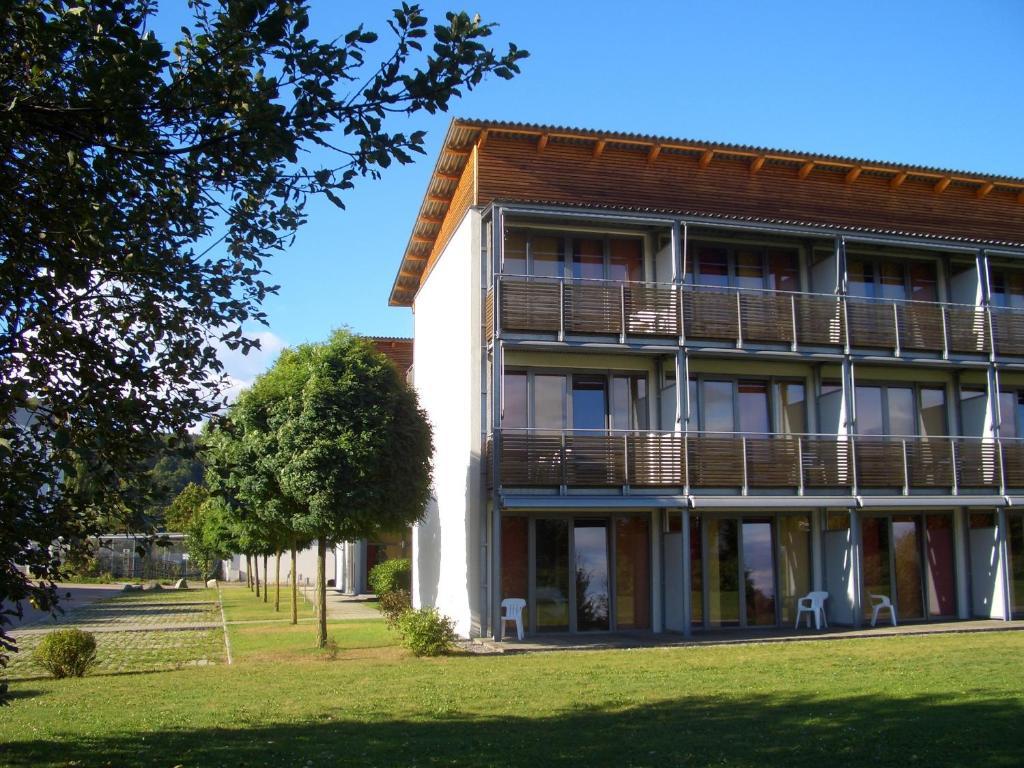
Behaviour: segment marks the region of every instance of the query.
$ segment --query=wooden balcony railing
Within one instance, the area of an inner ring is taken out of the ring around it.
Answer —
[[[886,351],[899,356],[903,351],[987,355],[994,339],[997,353],[1024,357],[1024,311],[940,303],[871,299],[830,295],[702,286],[630,283],[500,275],[497,284],[497,301],[488,294],[486,328],[493,329],[493,312],[497,311],[501,330],[516,333],[548,333],[557,335],[594,334],[617,336],[621,339],[676,338],[741,345],[746,343],[785,344],[793,348],[855,348]]]
[[[498,449],[501,484],[507,487],[651,487],[736,490],[746,493],[758,489],[789,489],[800,494],[807,489],[831,489],[843,493],[857,493],[861,489],[888,490],[904,495],[921,489],[953,494],[962,489],[988,489],[1024,488],[1024,440],[954,437],[921,437],[652,432],[618,431],[613,432],[504,430],[487,447],[487,453]]]

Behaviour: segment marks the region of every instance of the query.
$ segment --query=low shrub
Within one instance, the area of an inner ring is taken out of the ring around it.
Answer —
[[[34,661],[48,671],[54,678],[83,677],[96,660],[96,643],[94,634],[77,629],[61,629],[48,633],[36,648],[33,654]]]
[[[372,592],[379,596],[399,590],[411,590],[411,560],[402,558],[383,561],[374,566],[368,574],[368,584]]]
[[[378,608],[383,613],[386,623],[391,627],[395,627],[402,614],[411,609],[412,605],[410,592],[404,589],[400,589],[384,593],[379,596]]]
[[[444,654],[450,650],[456,638],[454,631],[454,624],[451,619],[438,613],[435,608],[424,608],[419,610],[409,609],[399,617],[397,625],[403,644],[417,656],[435,656]]]

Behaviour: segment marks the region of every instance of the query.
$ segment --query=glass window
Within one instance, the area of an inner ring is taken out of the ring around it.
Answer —
[[[747,625],[772,625],[776,623],[775,608],[776,599],[775,590],[774,545],[771,519],[743,519],[742,524],[742,549],[745,596],[746,621]]]
[[[548,429],[559,430],[565,427],[566,377],[562,375],[534,375],[534,426],[538,429]]]
[[[728,253],[726,249],[709,247],[698,248],[697,254],[699,275],[698,283],[703,285],[718,286],[729,286]]]
[[[1011,438],[1016,438],[1018,434],[1016,419],[1016,410],[1018,398],[1017,393],[1010,391],[1000,391],[999,396],[1000,415],[1001,419],[999,435],[1002,437]]]
[[[945,400],[945,389],[939,388],[926,387],[921,389],[921,435],[930,437],[946,435],[949,431],[947,426]]]
[[[880,387],[874,386],[857,386],[855,390],[855,400],[857,412],[857,433],[863,435],[884,435],[883,411],[882,406],[882,391]]]
[[[1017,395],[1016,424],[1018,425],[1024,424],[1024,391],[1018,391]],[[1015,436],[1019,436],[1020,430],[1019,425],[1017,431]]]
[[[911,300],[934,302],[938,301],[936,265],[931,262],[912,262],[909,266],[910,296]]]
[[[738,624],[740,619],[739,608],[739,551],[738,520],[724,518],[706,517],[705,524],[707,533],[708,602],[707,609],[708,619],[710,626],[733,625]]]
[[[703,413],[703,430],[711,432],[734,432],[733,392],[735,384],[731,381],[704,381],[702,389]]]
[[[532,270],[531,274],[544,277],[563,277],[564,243],[561,238],[541,236],[532,236],[530,242],[530,252],[532,264]]]
[[[800,382],[781,382],[778,387],[780,402],[780,410],[781,420],[779,431],[783,433],[800,434],[807,433],[805,385]]]
[[[850,258],[847,262],[847,293],[852,296],[875,298],[874,273],[873,264],[858,258]]]
[[[735,252],[736,266],[736,285],[741,288],[750,288],[759,289],[764,287],[765,279],[762,254],[760,250],[740,249]]]
[[[770,433],[770,425],[768,405],[768,382],[740,382],[738,386],[739,426],[739,431],[749,433]]]
[[[573,379],[573,430],[606,430],[607,401],[606,396],[606,378],[603,376],[575,375]]]
[[[905,268],[903,264],[891,262],[882,262],[879,266],[880,286],[880,297],[885,299],[900,300],[907,298]]]
[[[523,275],[527,274],[527,238],[525,234],[514,232],[507,232],[506,237],[503,256],[504,260],[503,274]]]
[[[887,387],[888,409],[888,434],[906,436],[916,434],[916,410],[914,400],[914,390],[909,387]]]
[[[610,240],[609,279],[616,281],[643,281],[643,245],[641,240],[634,238],[627,239],[618,238]]]
[[[574,239],[573,244],[573,277],[577,279],[584,279],[601,280],[605,278],[604,261],[604,244],[602,240],[596,239]]]
[[[996,306],[1003,307],[1024,307],[1024,272],[1010,269],[992,269],[990,276],[990,283],[992,303]]]
[[[528,426],[527,392],[528,376],[524,373],[506,373],[505,378],[503,412],[502,426],[506,428],[524,428]]]
[[[961,389],[960,396],[960,406],[961,430],[964,435],[979,437],[983,435],[987,408],[987,399],[986,390],[979,388],[970,388],[966,387]]]
[[[767,255],[769,268],[767,288],[774,290],[796,292],[800,290],[800,285],[798,259],[796,251],[785,249],[769,249]]]

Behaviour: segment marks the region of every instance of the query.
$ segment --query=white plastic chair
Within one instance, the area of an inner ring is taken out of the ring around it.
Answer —
[[[521,598],[506,598],[501,601],[502,614],[501,619],[502,635],[501,639],[504,640],[506,623],[511,622],[515,624],[518,641],[524,640],[524,631],[522,619],[522,613],[526,606],[526,600]]]
[[[880,611],[888,609],[892,626],[897,626],[897,620],[894,608],[889,597],[884,595],[870,594],[870,599],[875,603],[872,612],[871,626],[875,628]]]
[[[799,628],[800,620],[802,614],[807,613],[807,626],[810,627],[810,623],[811,615],[813,615],[815,624],[815,629],[819,630],[823,627],[828,628],[824,605],[829,596],[827,592],[823,591],[813,591],[802,597],[797,600],[797,606],[798,610],[794,627],[795,629]]]

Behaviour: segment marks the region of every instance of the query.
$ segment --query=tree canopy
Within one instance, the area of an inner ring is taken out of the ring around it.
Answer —
[[[362,24],[325,42],[309,36],[306,0],[190,0],[192,18],[175,41],[160,41],[151,30],[157,0],[0,0],[0,282],[0,597],[15,605],[29,595],[46,606],[55,596],[14,567],[21,562],[39,580],[57,573],[44,545],[59,536],[84,536],[95,530],[95,509],[117,509],[126,488],[145,470],[152,434],[169,435],[171,448],[196,422],[217,412],[225,379],[217,355],[218,346],[251,348],[242,325],[265,320],[259,305],[273,289],[264,270],[267,257],[286,248],[306,217],[308,197],[322,194],[339,206],[360,177],[375,177],[393,162],[406,163],[423,150],[424,134],[401,117],[440,110],[488,76],[513,77],[526,53],[512,45],[497,53],[485,45],[495,26],[456,12],[431,28],[420,7],[403,3],[389,15],[384,39]],[[329,159],[310,168],[303,161],[312,147]],[[0,665],[9,644],[0,612]]]
[[[268,517],[318,543],[320,579],[320,646],[326,640],[324,555],[326,547],[341,541],[376,537],[383,531],[397,530],[419,521],[430,495],[432,446],[431,428],[414,392],[391,363],[365,339],[337,330],[327,342],[285,350],[274,366],[241,395],[229,414],[233,429],[239,430],[246,457],[241,466],[251,479],[241,483],[240,499],[254,509],[273,510]]]

